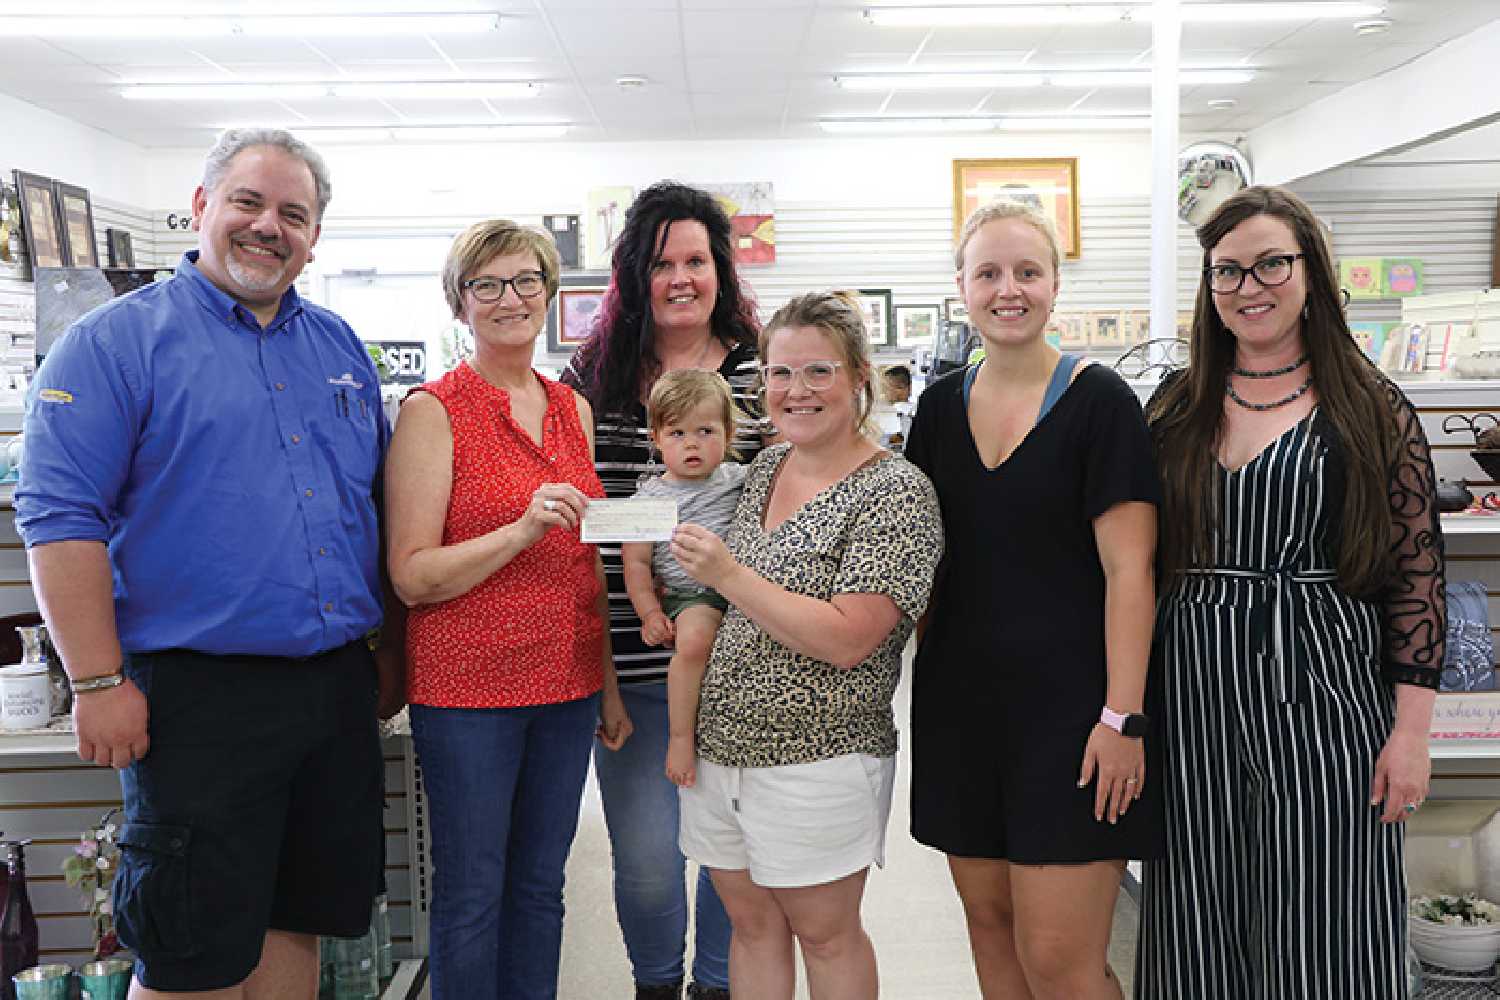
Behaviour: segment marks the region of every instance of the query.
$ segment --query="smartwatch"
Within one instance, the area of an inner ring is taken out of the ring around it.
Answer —
[[[1100,722],[1126,737],[1138,739],[1144,737],[1149,730],[1149,718],[1143,714],[1133,713],[1122,714],[1115,712],[1106,706],[1101,710]]]

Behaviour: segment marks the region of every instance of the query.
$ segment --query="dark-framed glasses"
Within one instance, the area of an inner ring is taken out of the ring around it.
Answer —
[[[1240,291],[1248,274],[1253,275],[1260,285],[1267,288],[1279,286],[1289,281],[1293,272],[1293,262],[1304,257],[1304,253],[1270,255],[1257,261],[1248,268],[1232,262],[1214,264],[1204,268],[1203,272],[1212,292],[1218,294],[1230,294]]]
[[[471,293],[476,301],[483,303],[490,303],[498,301],[503,297],[507,286],[511,286],[520,298],[527,299],[536,297],[545,291],[546,281],[541,273],[533,271],[523,271],[511,278],[501,278],[489,276],[474,277],[463,282],[461,287]]]
[[[815,361],[798,367],[774,364],[761,366],[762,379],[768,390],[785,391],[791,388],[794,378],[799,375],[804,385],[811,390],[821,390],[829,388],[833,383],[841,364],[833,362]]]

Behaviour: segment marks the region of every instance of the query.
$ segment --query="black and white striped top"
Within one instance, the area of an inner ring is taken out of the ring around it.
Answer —
[[[595,466],[608,498],[628,498],[636,493],[643,476],[662,472],[660,464],[654,461],[644,405],[638,403],[630,413],[602,413],[595,407]],[[664,681],[672,650],[646,646],[640,636],[641,623],[634,611],[624,585],[620,546],[600,545],[609,592],[611,643],[616,671],[621,683]],[[731,350],[717,371],[729,382],[739,414],[733,443],[741,463],[749,464],[762,447],[764,426],[763,409],[758,394],[758,357],[754,346],[741,344]],[[577,353],[562,372],[560,380],[588,396],[588,378],[574,367]]]

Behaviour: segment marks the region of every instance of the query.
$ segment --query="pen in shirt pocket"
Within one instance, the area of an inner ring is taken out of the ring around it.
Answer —
[[[336,415],[340,415],[346,418],[350,415],[346,390],[340,387],[333,395],[334,408]]]

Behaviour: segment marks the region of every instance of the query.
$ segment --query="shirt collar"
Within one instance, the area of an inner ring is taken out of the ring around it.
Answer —
[[[222,317],[233,325],[246,326],[256,333],[262,332],[259,321],[249,309],[214,284],[198,268],[199,250],[186,251],[176,273],[176,277],[183,280],[189,290],[199,302],[213,314]],[[275,320],[263,330],[267,333],[274,332],[304,311],[303,302],[294,287],[289,287],[282,297]]]

